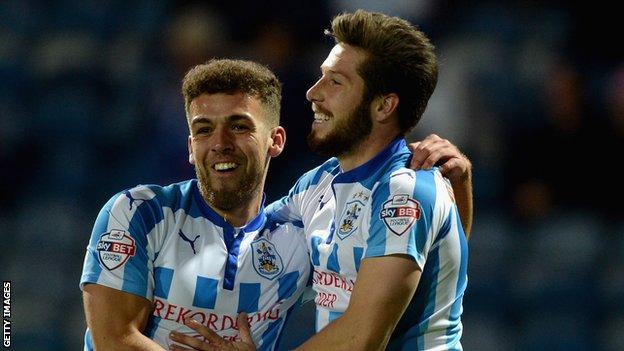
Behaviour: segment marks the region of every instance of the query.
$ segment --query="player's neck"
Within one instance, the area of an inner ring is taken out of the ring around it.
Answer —
[[[234,227],[243,227],[257,216],[260,211],[260,208],[262,204],[262,191],[257,191],[251,200],[231,209],[225,210],[217,208],[209,204],[209,206],[227,222]]]
[[[360,166],[372,159],[388,146],[397,136],[396,133],[391,133],[384,131],[379,132],[373,129],[367,138],[363,139],[360,143],[349,152],[343,155],[337,157],[343,172],[347,172]]]

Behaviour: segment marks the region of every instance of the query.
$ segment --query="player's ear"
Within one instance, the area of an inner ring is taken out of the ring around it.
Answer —
[[[188,146],[189,158],[188,160],[190,164],[195,165],[195,161],[193,155],[192,143],[192,139],[190,135],[189,134],[187,144]]]
[[[285,144],[286,138],[286,133],[284,127],[278,126],[271,130],[271,145],[269,146],[268,153],[269,157],[275,157],[279,155],[283,150]]]
[[[379,96],[372,100],[372,111],[374,120],[378,122],[383,123],[387,122],[393,114],[397,111],[399,102],[399,96],[395,93],[391,93]]]

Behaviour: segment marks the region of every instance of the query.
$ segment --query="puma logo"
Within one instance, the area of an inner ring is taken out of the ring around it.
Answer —
[[[192,249],[194,254],[196,254],[195,245],[195,241],[201,236],[199,235],[198,235],[194,238],[196,239],[190,240],[180,229],[178,235],[185,241],[188,242]]]

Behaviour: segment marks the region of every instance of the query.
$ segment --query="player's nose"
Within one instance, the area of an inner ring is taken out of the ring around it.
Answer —
[[[314,85],[309,88],[306,93],[306,96],[307,100],[311,102],[322,101],[322,91],[321,87],[322,83],[322,77],[321,79],[317,80]]]
[[[221,126],[216,128],[212,134],[211,143],[211,147],[212,151],[219,152],[230,151],[234,149],[233,136],[229,129]]]

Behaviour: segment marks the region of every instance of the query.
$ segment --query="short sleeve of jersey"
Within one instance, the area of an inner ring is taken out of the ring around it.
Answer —
[[[104,205],[96,219],[86,253],[80,284],[81,290],[86,284],[95,283],[150,299],[153,297],[153,275],[149,273],[152,268],[151,264],[153,256],[149,251],[147,235],[162,214],[162,209],[155,205],[155,194],[146,187],[140,186],[115,195]]]
[[[289,194],[267,206],[266,211],[269,217],[278,223],[291,222],[298,226],[303,226],[303,218],[310,217],[308,212],[315,210],[319,202],[314,200],[319,183],[325,181],[331,180],[331,177],[339,171],[339,165],[337,159],[332,158],[314,169],[307,172],[297,180],[294,186],[290,189]]]
[[[266,209],[269,219],[276,223],[280,224],[288,222],[294,223],[301,222],[302,218],[298,204],[296,196],[292,195],[292,188],[289,195],[285,196],[278,200],[270,204]]]
[[[401,169],[392,173],[388,180],[380,182],[377,188],[373,190],[369,232],[365,257],[372,257],[396,254],[406,254],[414,259],[422,270],[433,241],[433,237],[441,217],[440,208],[436,208],[436,203],[439,191],[436,178],[442,179],[437,170],[419,171]]]

